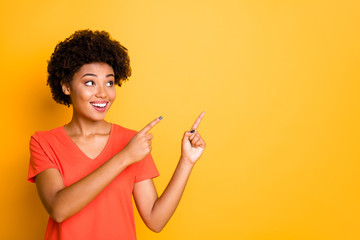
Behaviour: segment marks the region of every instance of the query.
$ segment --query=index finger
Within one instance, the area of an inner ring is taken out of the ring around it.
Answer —
[[[191,129],[192,130],[196,130],[201,121],[201,120],[203,117],[205,113],[206,112],[202,112],[196,120],[193,125]]]
[[[138,134],[141,134],[149,132],[158,122],[160,122],[163,117],[161,115],[160,117],[155,119],[144,127],[143,129],[138,132]]]

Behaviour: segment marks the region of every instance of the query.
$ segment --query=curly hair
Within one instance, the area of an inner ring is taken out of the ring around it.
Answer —
[[[118,42],[110,37],[109,33],[102,31],[79,30],[63,41],[58,43],[48,62],[48,66],[47,68],[48,74],[47,85],[49,85],[51,89],[53,99],[58,103],[63,104],[69,107],[71,103],[71,98],[63,93],[61,83],[70,84],[75,73],[85,64],[99,62],[106,63],[112,67],[115,75],[115,84],[121,86],[123,82],[128,79],[131,75],[130,60],[127,51],[127,49]]]

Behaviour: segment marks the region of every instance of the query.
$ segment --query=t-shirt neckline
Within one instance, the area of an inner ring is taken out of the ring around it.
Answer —
[[[113,130],[114,125],[111,123],[110,122],[111,126],[109,136],[105,145],[101,152],[94,158],[92,158],[85,154],[73,140],[67,133],[65,130],[64,125],[60,128],[63,134],[68,141],[69,143],[75,151],[79,152],[83,157],[89,160],[94,161],[100,158],[105,153],[107,149],[110,145],[111,139],[114,131]]]

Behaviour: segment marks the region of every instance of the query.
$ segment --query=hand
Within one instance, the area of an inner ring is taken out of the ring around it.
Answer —
[[[181,159],[187,160],[190,164],[195,164],[196,162],[201,156],[206,146],[205,142],[202,138],[197,130],[198,126],[200,123],[205,113],[206,112],[202,112],[196,120],[192,127],[190,131],[185,132],[182,140],[182,144]]]
[[[128,144],[124,147],[123,151],[127,154],[130,160],[130,164],[141,161],[146,156],[151,152],[152,148],[151,144],[152,144],[153,135],[150,133],[148,133],[155,125],[161,121],[162,117],[158,118],[157,118],[148,124],[131,139]]]

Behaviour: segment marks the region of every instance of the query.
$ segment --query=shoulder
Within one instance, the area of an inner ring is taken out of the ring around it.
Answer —
[[[137,134],[137,131],[121,126],[117,124],[112,123],[112,131],[117,134],[121,134],[125,136],[128,136],[132,137]]]
[[[63,126],[61,126],[50,130],[42,131],[37,131],[31,136],[31,140],[30,141],[44,142],[44,141],[47,142],[58,141],[64,138],[63,130]]]
[[[112,126],[110,134],[110,138],[112,143],[115,143],[115,145],[121,148],[125,146],[137,133],[137,131],[121,126],[117,124],[112,123]]]

